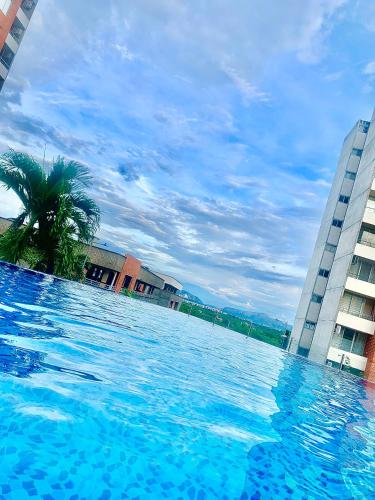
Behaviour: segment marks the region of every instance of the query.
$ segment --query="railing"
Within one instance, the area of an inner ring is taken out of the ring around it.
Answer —
[[[375,276],[371,276],[367,279],[362,279],[364,278],[360,277],[360,272],[358,271],[349,271],[348,276],[365,282],[375,284]]]
[[[365,313],[358,311],[352,310],[347,306],[340,306],[339,309],[339,311],[358,317],[369,321],[374,321],[374,318],[372,314]]]
[[[110,291],[114,291],[114,287],[110,285],[103,283],[87,278],[85,280],[85,284],[92,286]]]
[[[369,240],[362,238],[363,239],[359,239],[358,242],[360,244],[367,245],[365,246],[375,247],[375,240]]]

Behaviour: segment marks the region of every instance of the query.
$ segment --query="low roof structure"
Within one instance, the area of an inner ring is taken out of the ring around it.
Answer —
[[[158,272],[152,272],[156,275],[162,279],[163,279],[166,285],[170,285],[171,286],[179,291],[183,289],[183,285],[174,278],[168,275],[163,274]]]

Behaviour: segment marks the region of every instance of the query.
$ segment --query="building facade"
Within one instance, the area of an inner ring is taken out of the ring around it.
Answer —
[[[38,0],[0,0],[0,92],[7,77],[15,56],[36,6]]]
[[[99,287],[119,293],[125,292],[130,292],[135,298],[166,307],[179,310],[182,300],[178,293],[182,288],[182,284],[170,276],[152,271],[148,268],[142,265],[141,261],[130,255],[125,255],[117,248],[97,240],[93,245],[86,247],[85,251],[88,257],[88,262],[86,266],[86,284]]]
[[[171,276],[152,271],[147,267],[142,265],[141,261],[131,255],[125,253],[120,249],[113,245],[94,239],[93,244],[84,246],[84,252],[86,259],[84,263],[85,284],[118,293],[128,293],[138,299],[175,310],[179,310],[184,298],[178,294],[183,288],[181,283]],[[0,218],[0,236],[11,226],[13,219]],[[27,265],[23,261],[20,265]]]
[[[344,140],[337,169],[322,220],[297,312],[288,351],[307,357],[313,361],[338,367],[364,376],[371,381],[375,381],[375,184],[375,112],[370,122],[359,120]]]

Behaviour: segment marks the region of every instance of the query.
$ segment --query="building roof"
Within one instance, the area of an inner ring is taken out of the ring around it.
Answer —
[[[177,289],[177,290],[181,290],[183,289],[183,285],[174,278],[170,276],[160,273],[153,271],[153,273],[159,277],[164,280],[165,284],[167,284]]]
[[[93,246],[100,249],[110,251],[108,252],[116,253],[122,256],[126,256],[124,250],[117,246],[112,244],[98,238],[94,238],[92,245]]]

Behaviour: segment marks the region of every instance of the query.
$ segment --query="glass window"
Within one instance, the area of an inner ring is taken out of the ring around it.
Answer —
[[[344,328],[342,334],[342,338],[341,349],[348,352],[351,352],[353,340],[354,339],[355,331],[347,328]]]
[[[363,333],[357,331],[352,345],[352,352],[355,354],[361,355],[363,356],[367,339],[367,335]]]
[[[8,11],[11,3],[11,0],[0,0],[0,11],[1,11],[5,14],[7,14]]]
[[[356,174],[357,173],[353,172],[346,170],[345,174],[345,178],[347,178],[353,180],[356,178]]]
[[[337,325],[332,338],[331,345],[333,347],[339,349],[341,348],[342,340],[342,329],[341,327]]]
[[[22,24],[17,17],[15,19],[11,28],[10,33],[15,40],[19,43],[20,43],[24,34],[25,30],[24,26]]]
[[[317,303],[321,303],[323,299],[323,296],[316,294],[312,294],[312,302]]]
[[[368,199],[367,204],[366,203],[367,208],[375,209],[375,197],[371,195],[370,195]]]
[[[318,275],[323,277],[328,278],[329,274],[329,270],[324,269],[322,268],[321,268],[320,267]]]
[[[369,282],[370,280],[370,276],[372,273],[372,263],[363,259],[360,260],[360,265],[358,274],[358,278],[361,280]]]
[[[332,225],[336,227],[341,228],[343,224],[343,221],[338,219],[333,219],[332,224]]]
[[[23,0],[21,6],[21,8],[28,19],[30,19],[35,8],[37,1],[35,0]]]
[[[337,246],[332,244],[326,243],[325,248],[328,251],[334,253],[336,250]]]
[[[14,53],[6,43],[4,43],[4,45],[1,51],[0,52],[0,60],[4,66],[8,69],[9,69],[13,61],[15,55]]]
[[[354,148],[352,150],[352,154],[356,156],[361,157],[363,149],[362,151],[362,149]]]
[[[375,248],[375,229],[369,226],[362,226],[360,232],[358,242],[369,246],[374,246]]]
[[[370,125],[370,122],[362,120],[360,120],[359,125],[359,131],[365,133],[367,133]]]
[[[367,335],[363,333],[347,328],[342,327],[337,327],[332,338],[331,346],[339,349],[359,355],[363,356],[367,339]]]
[[[316,324],[316,322],[311,322],[313,321],[306,320],[304,325],[304,329],[305,328],[312,330],[315,330]]]
[[[339,198],[339,202],[341,202],[347,204],[348,204],[350,197],[345,195],[340,195]]]

